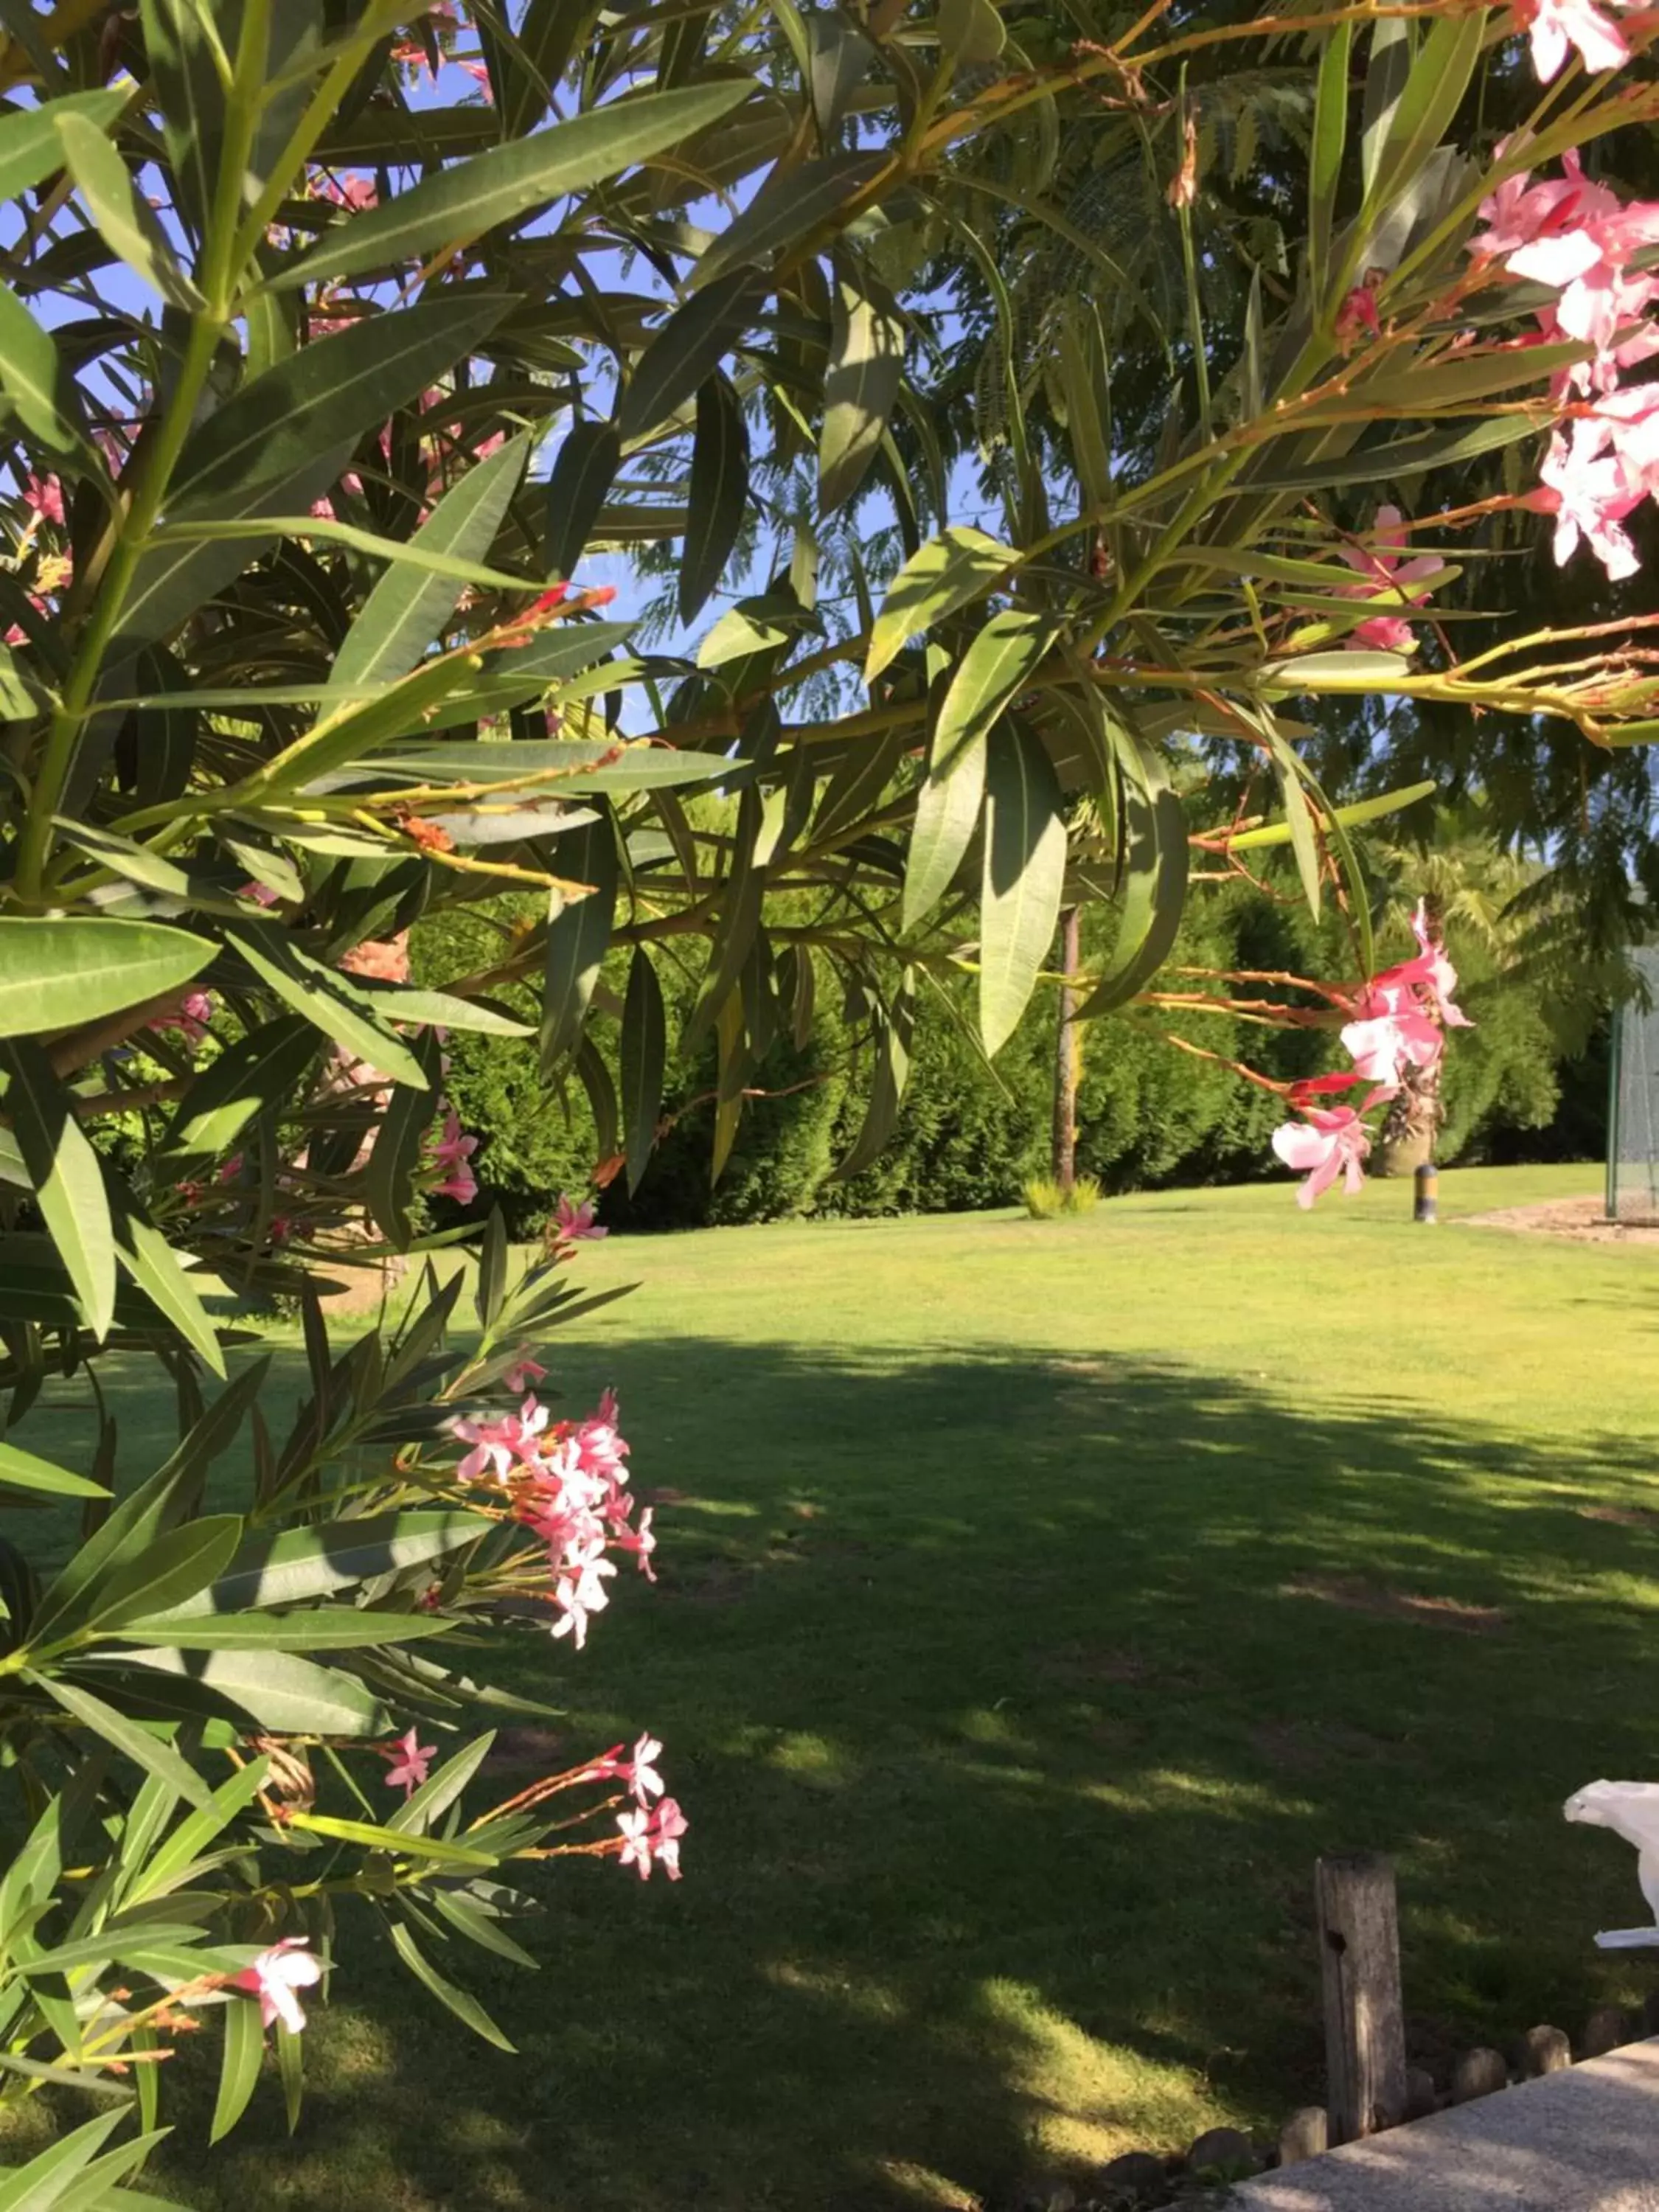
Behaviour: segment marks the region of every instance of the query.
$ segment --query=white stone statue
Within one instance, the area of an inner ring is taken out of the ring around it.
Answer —
[[[1602,1948],[1659,1947],[1659,1784],[1601,1779],[1589,1784],[1567,1799],[1563,1810],[1566,1820],[1609,1828],[1638,1850],[1638,1878],[1656,1925],[1597,1932],[1595,1942]]]

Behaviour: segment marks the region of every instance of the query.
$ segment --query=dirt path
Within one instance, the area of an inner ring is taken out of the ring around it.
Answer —
[[[1602,1195],[1591,1194],[1524,1206],[1501,1208],[1461,1218],[1451,1225],[1490,1228],[1566,1237],[1579,1242],[1632,1243],[1659,1246],[1659,1224],[1613,1222],[1607,1219]]]

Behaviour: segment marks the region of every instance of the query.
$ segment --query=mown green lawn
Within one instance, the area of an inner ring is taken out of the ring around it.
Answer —
[[[1659,1251],[1412,1224],[1398,1184],[1300,1215],[1288,1185],[1113,1200],[1086,1221],[1043,1225],[1006,1215],[711,1232],[595,1249],[584,1273],[642,1286],[562,1343],[556,1377],[577,1404],[617,1382],[641,1490],[665,1489],[659,1589],[629,1579],[579,1660],[538,1634],[511,1644],[515,1682],[569,1704],[572,1752],[651,1727],[693,1824],[679,1887],[586,1866],[548,1881],[539,1977],[464,1962],[520,2054],[476,2044],[405,1980],[367,1927],[343,1929],[335,2004],[309,2036],[314,2085],[291,2147],[273,2082],[230,2143],[203,2159],[208,2069],[179,2064],[179,2138],[155,2182],[201,2208],[552,2212],[876,2212],[978,2203],[1030,2170],[1184,2139],[1212,2120],[1270,2125],[1322,2087],[1311,1870],[1322,1850],[1379,1847],[1398,1861],[1411,2033],[1424,2058],[1644,1994],[1654,1967],[1595,1954],[1590,1931],[1641,1917],[1631,1852],[1559,1819],[1560,1799],[1595,1775],[1659,1775]],[[1447,1175],[1445,1215],[1597,1188],[1595,1169]]]

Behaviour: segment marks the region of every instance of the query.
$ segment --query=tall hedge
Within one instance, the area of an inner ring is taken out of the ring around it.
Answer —
[[[618,1181],[605,1193],[603,1217],[614,1225],[651,1230],[758,1221],[809,1213],[859,1216],[968,1210],[1012,1203],[1048,1161],[1056,1015],[1052,995],[1039,997],[992,1070],[975,1043],[969,979],[947,980],[921,999],[910,1082],[894,1138],[875,1164],[848,1181],[835,1176],[863,1112],[854,1036],[825,973],[805,1048],[781,1037],[757,1070],[735,1147],[717,1187],[708,1178],[715,1066],[713,1043],[671,1065],[665,1103],[672,1124],[633,1198]],[[1268,1172],[1267,1133],[1283,1113],[1273,1096],[1242,1083],[1225,1066],[1173,1048],[1170,1032],[1284,1078],[1315,1072],[1332,1059],[1327,1034],[1246,1030],[1234,1018],[1145,1012],[1088,1029],[1079,1098],[1079,1166],[1112,1193],[1170,1183],[1244,1180]],[[1498,971],[1489,949],[1453,923],[1450,938],[1475,1028],[1456,1034],[1448,1059],[1443,1160],[1516,1156],[1557,1115],[1564,1079],[1589,1094],[1574,1101],[1577,1129],[1593,1138],[1601,1077],[1562,1061],[1537,988]],[[559,1191],[586,1183],[599,1145],[586,1094],[549,1095],[538,1078],[534,1042],[470,1035],[450,1038],[448,1088],[465,1127],[479,1134],[477,1209],[501,1202],[516,1234],[535,1235]],[[1243,885],[1212,901],[1184,924],[1171,965],[1321,970],[1319,933],[1299,904],[1274,904]],[[526,915],[525,902],[505,897],[450,914],[414,932],[416,976],[488,965]],[[664,964],[671,1038],[680,1032],[695,984]],[[626,970],[613,963],[600,980],[600,1025],[617,1018]],[[1092,917],[1085,928],[1085,958],[1099,953]]]

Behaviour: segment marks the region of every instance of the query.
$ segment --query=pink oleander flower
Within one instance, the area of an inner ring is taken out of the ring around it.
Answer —
[[[177,1030],[191,1047],[199,1044],[207,1035],[214,1010],[214,1001],[211,993],[198,990],[188,994],[173,1012],[158,1017],[148,1025],[157,1033]]]
[[[1659,240],[1659,202],[1622,202],[1612,189],[1586,179],[1576,151],[1563,155],[1564,176],[1531,183],[1524,173],[1504,179],[1480,207],[1480,218],[1490,227],[1470,241],[1471,252],[1500,260],[1506,273],[1557,289],[1560,296],[1538,315],[1544,339],[1578,339],[1595,347],[1595,359],[1560,373],[1552,385],[1558,403],[1572,391],[1610,390],[1617,385],[1619,369],[1650,356],[1654,335],[1640,326],[1640,317],[1659,295],[1659,282],[1648,276],[1626,276],[1626,267],[1642,249]]]
[[[417,1729],[412,1726],[398,1741],[397,1747],[401,1754],[388,1768],[385,1779],[388,1786],[403,1786],[406,1800],[416,1788],[426,1783],[430,1759],[436,1755],[437,1746],[422,1746],[417,1740]]]
[[[559,1241],[566,1243],[603,1240],[608,1234],[608,1229],[596,1224],[595,1203],[592,1200],[574,1200],[567,1194],[560,1194],[556,1213],[556,1225]]]
[[[1342,641],[1345,650],[1378,650],[1407,656],[1417,649],[1417,634],[1410,623],[1397,615],[1370,617],[1359,624]]]
[[[1550,380],[1550,398],[1558,407],[1565,407],[1573,398],[1617,393],[1622,372],[1659,353],[1659,326],[1644,318],[1648,308],[1659,298],[1659,281],[1647,275],[1635,278],[1617,271],[1600,278],[1593,289],[1573,288],[1575,303],[1568,312],[1582,329],[1569,329],[1561,322],[1559,301],[1538,310],[1539,343],[1551,343],[1576,337],[1589,338],[1596,347],[1592,357],[1557,371]]]
[[[443,1134],[433,1146],[433,1159],[435,1165],[452,1169],[469,1158],[477,1147],[477,1138],[463,1133],[458,1114],[452,1108],[447,1112]]]
[[[520,1346],[514,1362],[505,1370],[501,1379],[505,1388],[515,1395],[524,1394],[545,1377],[549,1370],[529,1356],[527,1347]]]
[[[1659,494],[1659,380],[1599,395],[1594,417],[1621,470],[1626,488],[1640,483],[1646,495]],[[1659,331],[1655,331],[1656,343],[1659,344]]]
[[[1504,178],[1479,205],[1478,219],[1488,228],[1468,240],[1468,250],[1478,255],[1503,260],[1540,239],[1553,236],[1571,227],[1585,201],[1586,192],[1600,194],[1604,188],[1587,185],[1575,152],[1564,158],[1565,177],[1532,181],[1529,172],[1518,172]],[[1505,155],[1513,142],[1506,139],[1494,149],[1499,157]],[[1609,192],[1606,198],[1616,207],[1616,198]]]
[[[432,1187],[432,1194],[449,1198],[462,1205],[469,1205],[477,1198],[478,1188],[476,1178],[470,1166],[464,1164],[453,1171],[446,1179]]]
[[[1359,1115],[1394,1093],[1383,1088],[1370,1091],[1358,1110],[1346,1106],[1329,1109],[1302,1108],[1304,1121],[1282,1124],[1273,1132],[1271,1141],[1274,1152],[1287,1167],[1307,1176],[1297,1194],[1297,1205],[1307,1209],[1340,1178],[1344,1180],[1346,1194],[1353,1195],[1364,1186],[1363,1163],[1370,1150],[1370,1133]]]
[[[463,1204],[469,1204],[477,1196],[477,1185],[470,1162],[480,1142],[477,1136],[463,1133],[459,1116],[452,1108],[447,1112],[442,1136],[433,1145],[429,1160],[433,1167],[446,1170],[445,1178],[433,1186],[434,1194],[450,1197]]]
[[[459,65],[479,86],[484,104],[494,106],[493,89],[487,65],[481,62],[461,61]]]
[[[129,445],[112,429],[100,426],[93,431],[94,441],[105,459],[106,465],[112,477],[118,477],[125,466],[129,453]],[[137,422],[126,425],[129,430],[137,430]]]
[[[258,1997],[263,2027],[268,2027],[276,2020],[291,2033],[301,2033],[307,2022],[295,1991],[316,1984],[322,1978],[323,1966],[307,1948],[307,1937],[287,1937],[258,1955],[249,1968],[232,1979],[229,1987]]]
[[[617,1427],[619,1410],[614,1393],[609,1390],[603,1395],[597,1414],[577,1425],[572,1436],[581,1471],[607,1484],[627,1481],[624,1464],[630,1448]]]
[[[1285,1094],[1287,1104],[1299,1109],[1319,1098],[1328,1097],[1350,1089],[1364,1079],[1356,1071],[1339,1071],[1296,1080],[1291,1084]]]
[[[531,1394],[526,1394],[520,1405],[520,1418],[527,1434],[539,1437],[543,1432],[550,1419],[549,1411]]]
[[[618,1428],[619,1411],[614,1391],[605,1391],[595,1414],[582,1421],[550,1423],[547,1410],[526,1395],[518,1415],[452,1420],[451,1432],[471,1448],[456,1469],[458,1480],[487,1480],[504,1492],[510,1516],[538,1535],[548,1553],[548,1585],[556,1613],[552,1632],[583,1645],[590,1617],[608,1604],[607,1582],[618,1572],[608,1550],[632,1553],[648,1580],[655,1578],[649,1561],[656,1546],[649,1508],[633,1523],[635,1500],[628,1486],[628,1443]]]
[[[532,1396],[525,1397],[519,1413],[479,1422],[459,1418],[451,1424],[451,1433],[475,1448],[457,1466],[457,1480],[471,1482],[488,1472],[498,1481],[504,1480],[516,1464],[536,1462],[537,1441],[547,1426],[550,1413]]]
[[[1446,1026],[1472,1026],[1455,1002],[1457,973],[1428,916],[1425,902],[1419,901],[1411,921],[1418,955],[1376,975],[1345,1002],[1352,1018],[1342,1028],[1340,1039],[1354,1060],[1354,1071],[1305,1079],[1288,1087],[1287,1102],[1304,1119],[1282,1124],[1272,1135],[1273,1150],[1288,1167],[1306,1176],[1297,1202],[1307,1208],[1340,1177],[1349,1195],[1361,1188],[1371,1139],[1362,1118],[1371,1108],[1396,1096],[1408,1068],[1430,1069],[1437,1064],[1444,1052]],[[1363,1082],[1373,1085],[1358,1108],[1313,1103]]]
[[[1341,1030],[1342,1041],[1364,1079],[1392,1086],[1401,1082],[1403,1062],[1425,1069],[1437,1064],[1443,1048],[1434,981],[1437,963],[1455,988],[1455,973],[1437,947],[1432,957],[1425,948],[1416,958],[1381,972],[1355,996],[1351,1006],[1354,1018]]]
[[[478,1188],[476,1176],[470,1164],[464,1160],[452,1169],[445,1177],[430,1186],[431,1194],[448,1198],[459,1204],[469,1205],[476,1199]]]
[[[562,1615],[551,1629],[555,1637],[571,1635],[576,1650],[584,1648],[589,1617],[609,1606],[609,1595],[603,1578],[615,1577],[616,1565],[604,1557],[605,1540],[601,1534],[582,1546],[567,1544],[563,1548],[562,1568],[555,1582],[554,1598]]]
[[[1557,431],[1539,471],[1546,491],[1554,496],[1556,518],[1553,548],[1557,566],[1565,565],[1583,539],[1601,562],[1611,581],[1634,575],[1640,567],[1639,556],[1621,523],[1645,495],[1639,482],[1633,486],[1619,455],[1601,453],[1608,432],[1595,419],[1582,418],[1572,422],[1570,438]]]
[[[1368,580],[1364,584],[1333,586],[1335,596],[1356,600],[1386,597],[1399,604],[1417,605],[1427,599],[1427,592],[1408,590],[1409,586],[1438,574],[1443,564],[1437,556],[1421,555],[1402,561],[1401,550],[1407,544],[1409,534],[1398,508],[1388,504],[1378,508],[1368,545],[1342,547],[1343,560]],[[1343,641],[1346,649],[1379,649],[1408,653],[1416,648],[1416,633],[1399,613],[1381,613],[1361,623]]]
[[[630,1758],[617,1764],[616,1771],[628,1784],[637,1802],[642,1806],[648,1805],[652,1799],[661,1796],[665,1786],[653,1763],[661,1754],[664,1747],[660,1741],[643,1733],[635,1743]]]
[[[61,527],[64,526],[66,518],[61,483],[57,476],[49,474],[43,478],[30,473],[27,477],[22,495],[25,503],[40,520]]]
[[[642,1809],[631,1809],[617,1815],[617,1826],[625,1841],[619,1861],[623,1866],[637,1865],[641,1879],[649,1879],[652,1860],[651,1840],[653,1817],[649,1812]]]
[[[1471,1027],[1474,1025],[1452,1000],[1458,984],[1457,972],[1446,954],[1443,945],[1428,922],[1425,902],[1420,898],[1412,918],[1412,928],[1419,947],[1419,962],[1407,964],[1411,969],[1422,969],[1420,980],[1429,991],[1440,1022],[1449,1027]]]
[[[1551,82],[1563,67],[1570,46],[1577,49],[1588,73],[1595,74],[1617,68],[1630,58],[1631,50],[1620,30],[1589,0],[1515,0],[1514,12],[1517,25],[1528,32],[1533,64],[1540,82]]]
[[[1353,1059],[1358,1077],[1391,1088],[1400,1085],[1407,1065],[1425,1069],[1436,1066],[1444,1049],[1443,1028],[1473,1026],[1454,1002],[1458,975],[1427,919],[1425,903],[1419,900],[1411,923],[1419,948],[1417,956],[1377,974],[1351,1001],[1352,1020],[1341,1030],[1342,1042]]]
[[[641,1878],[648,1880],[653,1863],[662,1863],[670,1880],[679,1880],[679,1841],[689,1826],[676,1801],[665,1797],[653,1811],[634,1810],[617,1814],[617,1826],[624,1839],[620,1862],[623,1866],[636,1865]]]
[[[240,887],[236,895],[240,898],[249,900],[263,908],[269,908],[277,902],[278,894],[270,887],[250,881]]]
[[[672,1881],[680,1879],[679,1840],[688,1831],[689,1826],[676,1800],[665,1797],[657,1807],[654,1845],[656,1857]]]
[[[6,631],[3,641],[9,646],[26,646],[30,642],[29,635],[21,625],[14,623]],[[51,611],[48,602],[39,592],[31,591],[27,595],[28,601],[38,615],[50,617]]]
[[[635,1553],[640,1569],[647,1581],[654,1583],[657,1578],[650,1562],[651,1555],[657,1547],[658,1540],[651,1527],[654,1508],[647,1507],[641,1511],[637,1526],[631,1528],[625,1527],[614,1530],[611,1540],[617,1549]]]
[[[1350,351],[1363,333],[1372,337],[1381,337],[1381,323],[1374,289],[1370,285],[1362,284],[1352,288],[1346,295],[1338,312],[1334,326],[1335,336],[1346,352]]]
[[[377,187],[373,179],[350,172],[338,176],[325,175],[315,179],[316,195],[350,210],[363,210],[378,204]]]
[[[1577,340],[1595,346],[1595,360],[1565,373],[1571,389],[1613,388],[1621,362],[1640,360],[1650,350],[1633,327],[1659,293],[1659,284],[1649,276],[1626,277],[1624,264],[1640,246],[1659,240],[1659,230],[1648,224],[1648,235],[1632,224],[1632,238],[1606,226],[1595,234],[1577,233],[1539,244],[1510,258],[1510,273],[1560,287],[1560,297],[1541,319],[1546,338]],[[1633,216],[1659,206],[1650,202],[1626,211]],[[1572,271],[1565,275],[1542,273],[1550,269]]]
[[[1406,1064],[1426,1069],[1435,1065],[1443,1051],[1443,1039],[1436,1023],[1407,1004],[1397,1011],[1375,1015],[1345,1025],[1341,1032],[1342,1043],[1353,1060],[1356,1074],[1363,1080],[1395,1088],[1401,1083]]]
[[[434,52],[441,64],[443,53],[439,41],[443,33],[453,33],[459,26],[452,0],[437,0],[437,3],[428,9],[422,16],[414,19],[411,29],[425,28],[432,42],[431,52],[419,36],[409,38],[392,46],[392,59],[424,68],[435,83]]]

